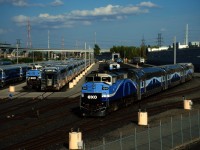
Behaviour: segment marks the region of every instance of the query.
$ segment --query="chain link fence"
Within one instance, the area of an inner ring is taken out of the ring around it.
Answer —
[[[152,126],[148,125],[145,131],[139,132],[138,133],[137,128],[134,129],[134,133],[135,134],[124,137],[123,138],[122,133],[120,133],[120,138],[114,141],[110,142],[106,142],[104,137],[102,143],[102,145],[95,147],[91,148],[87,147],[87,143],[84,147],[84,149],[97,150],[154,150],[158,149],[163,150],[167,150],[172,149],[178,146],[195,139],[200,138],[200,114],[198,109],[195,113],[191,115],[190,110],[186,116],[181,114],[180,116],[176,117],[171,117],[170,121],[167,122],[162,124],[161,120],[158,127],[150,127]]]

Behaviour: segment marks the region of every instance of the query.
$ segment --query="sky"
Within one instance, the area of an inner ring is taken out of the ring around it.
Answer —
[[[101,49],[108,49],[114,46],[140,46],[143,40],[146,45],[157,45],[158,38],[158,34],[161,34],[162,45],[171,45],[176,37],[176,41],[182,43],[184,42],[186,27],[188,23],[188,37],[189,41],[200,41],[200,0],[153,0],[149,1],[141,0],[41,0],[0,0],[0,43],[8,43],[14,45],[16,44],[17,39],[20,39],[21,47],[30,47],[30,42],[33,48],[55,48],[76,49],[93,48],[95,43],[98,44]],[[28,30],[28,24],[30,24],[29,28]]]

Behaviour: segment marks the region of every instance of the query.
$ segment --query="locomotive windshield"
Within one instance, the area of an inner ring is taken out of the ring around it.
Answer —
[[[103,77],[97,76],[91,77],[92,76],[88,77],[85,78],[86,82],[94,82],[92,81],[103,82],[101,81],[106,82],[111,82],[111,78],[109,77]]]
[[[109,77],[102,77],[102,81],[107,82],[111,82],[111,78]]]
[[[94,77],[94,81],[101,81],[101,78],[97,76],[98,77]]]
[[[93,77],[87,77],[85,78],[86,82],[92,82],[93,81]]]

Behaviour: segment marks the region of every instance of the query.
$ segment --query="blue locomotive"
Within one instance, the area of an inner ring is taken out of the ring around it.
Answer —
[[[192,79],[194,71],[194,66],[190,63],[181,63],[183,64],[167,65],[157,67],[153,67],[134,69],[116,69],[111,71],[105,72],[93,72],[86,77],[86,82],[83,84],[82,89],[80,104],[80,108],[82,115],[89,116],[105,116],[106,114],[116,110],[121,106],[125,106],[141,99],[148,96],[162,91]]]
[[[28,70],[26,74],[26,79],[27,87],[29,88],[33,88],[40,89],[41,85],[41,71],[43,67],[40,65],[34,65],[33,64],[32,69]]]

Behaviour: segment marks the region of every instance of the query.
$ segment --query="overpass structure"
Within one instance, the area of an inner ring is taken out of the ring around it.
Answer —
[[[82,53],[87,52],[92,52],[95,50],[91,49],[61,49],[53,48],[49,49],[43,48],[28,48],[30,49],[24,48],[24,50],[32,51],[47,52],[78,52]],[[102,49],[99,51],[104,52],[108,52],[111,50],[107,49]]]
[[[5,43],[0,43],[0,49],[3,50],[9,49],[13,50],[17,50],[17,47],[19,49],[18,50],[29,51],[27,52],[31,51],[30,52],[34,51],[45,52],[82,52],[80,53],[87,51],[93,52],[93,49],[73,49],[57,48],[28,48],[18,47],[16,46],[18,45],[13,45]],[[111,50],[107,49],[102,49],[99,51],[104,52],[108,52]]]
[[[62,58],[66,58],[68,56],[72,53],[76,53],[80,56],[86,57],[86,54],[89,57],[94,57],[94,50],[92,49],[74,49],[56,48],[28,48],[18,47],[17,45],[5,44],[0,43],[0,52],[4,57],[5,58],[10,57],[17,58],[22,56],[23,54],[23,57],[28,57],[28,54],[31,53],[34,60],[34,52],[41,52],[43,56],[42,56],[43,58],[45,54],[48,58],[48,59],[55,58],[56,58],[59,53]],[[103,52],[108,52],[111,50],[107,49],[101,49],[100,52],[105,53]],[[22,52],[23,50],[23,53],[19,53]]]

